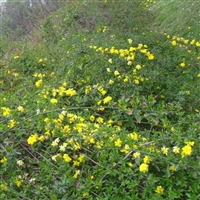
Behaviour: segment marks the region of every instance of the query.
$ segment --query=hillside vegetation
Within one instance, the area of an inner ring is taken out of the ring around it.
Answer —
[[[143,199],[158,200],[166,199],[173,200],[196,200],[200,198],[200,72],[200,40],[198,28],[199,22],[199,10],[200,2],[177,1],[159,0],[126,0],[122,1],[104,0],[76,0],[69,1],[38,20],[34,28],[23,33],[16,30],[6,29],[7,34],[1,35],[0,52],[1,59],[0,90],[0,178],[0,199],[49,200],[123,200]]]

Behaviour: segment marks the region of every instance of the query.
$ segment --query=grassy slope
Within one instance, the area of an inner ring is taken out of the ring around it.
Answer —
[[[1,199],[51,199],[88,199],[121,199],[125,197],[129,199],[186,199],[190,194],[193,199],[197,198],[199,188],[198,183],[198,145],[199,117],[198,113],[199,105],[199,80],[196,76],[199,72],[197,56],[199,52],[194,45],[188,46],[193,53],[189,54],[186,49],[172,46],[170,40],[161,33],[165,31],[171,35],[185,36],[189,39],[195,37],[198,41],[197,27],[189,24],[189,19],[194,20],[193,24],[198,24],[198,18],[193,18],[189,8],[196,9],[198,2],[194,6],[186,1],[181,1],[181,7],[176,1],[159,1],[155,4],[149,4],[154,14],[135,3],[125,4],[122,0],[114,4],[109,1],[103,4],[92,1],[76,4],[73,0],[68,8],[64,8],[54,13],[42,24],[43,28],[36,39],[33,34],[33,43],[26,43],[22,47],[16,44],[13,53],[2,70],[2,85],[1,101],[2,107],[9,107],[12,111],[11,117],[2,117],[1,127],[3,144],[1,151],[2,155],[8,157],[8,164],[3,166],[1,183],[8,185],[10,193],[0,190]],[[132,65],[128,66],[124,58],[114,54],[102,54],[100,50],[114,46],[118,49],[129,49],[130,45],[127,41],[131,37],[134,47],[141,43],[148,45],[148,50],[155,55],[155,60],[151,61],[138,51]],[[69,164],[58,158],[56,163],[50,157],[60,153],[58,146],[54,148],[51,144],[57,137],[63,142],[72,139],[68,144],[67,152],[73,160]],[[188,157],[180,164],[180,156],[174,156],[172,146],[176,145],[182,148],[185,141],[195,141],[194,153],[193,157]],[[54,97],[51,92],[56,88],[58,92],[66,81],[66,88],[74,88],[78,94],[72,97],[59,95],[54,96],[59,100],[57,104],[49,103]],[[40,136],[48,134],[48,129],[56,134],[54,138],[50,136],[44,143],[39,141],[31,147],[27,143],[27,138],[37,132]],[[68,112],[73,113],[77,121],[70,123],[68,117],[64,117],[63,125],[69,125],[71,132],[63,135],[59,120],[62,121],[61,108],[65,108]],[[100,103],[106,109],[102,112],[97,104],[105,98],[97,89],[101,85],[113,99],[108,105]],[[146,155],[150,155],[153,161],[150,165],[150,172],[146,174],[139,172],[139,166]],[[137,75],[151,80],[135,85],[133,71],[137,64],[142,64],[142,69],[137,71]],[[158,185],[162,185],[166,189],[163,197],[155,194],[155,190]],[[79,162],[79,158],[82,153],[87,156],[86,161],[77,166],[72,165],[74,161]],[[22,186],[18,188],[15,182],[27,172],[29,177],[23,179]],[[10,129],[6,126],[12,118],[21,123]],[[129,136],[133,131],[142,136],[137,140],[130,140]],[[108,66],[113,73],[117,69],[121,74],[121,78],[117,78],[111,73],[107,73]],[[132,158],[132,152],[139,151],[142,155],[135,162]],[[169,156],[160,153],[163,146],[169,147]],[[134,150],[127,156],[125,145],[132,147],[134,143]],[[152,153],[148,145],[153,141],[157,151]],[[23,160],[25,164],[22,168],[16,165],[17,160]],[[177,174],[169,171],[170,165],[175,165]],[[183,6],[189,11],[180,19]],[[72,178],[77,171],[81,169],[80,178]],[[43,78],[41,87],[36,88],[35,83]],[[16,111],[20,104],[25,108],[25,112]],[[82,145],[80,150],[74,150],[77,141]],[[90,93],[86,96],[85,91],[88,86],[92,88]],[[186,61],[187,67],[181,68],[179,64]],[[99,117],[103,118],[104,124],[96,122]],[[114,144],[121,138],[122,146]],[[30,184],[30,178],[36,178],[36,181]],[[110,79],[116,82],[112,85],[108,84]],[[82,127],[85,131],[80,131],[83,122],[87,128]],[[89,119],[92,114],[95,118],[95,122]],[[19,59],[13,59],[14,55],[19,55]],[[192,33],[186,28],[191,25]],[[89,48],[96,45],[98,50]],[[113,64],[107,62],[112,57]],[[50,122],[45,122],[46,118],[50,118]],[[128,167],[132,161],[134,167]],[[41,78],[40,72],[46,76]],[[40,115],[35,114],[40,109]],[[129,81],[123,81],[128,77]],[[19,73],[19,77],[14,74]]]
[[[199,0],[195,1],[179,0],[157,0],[155,5],[151,6],[152,11],[155,12],[156,17],[156,21],[155,26],[158,30],[162,32],[166,32],[170,34],[175,35],[182,37],[187,37],[185,38],[191,39],[196,38],[198,41],[200,38],[200,33],[199,29],[200,25],[200,12],[199,8],[200,6],[200,2]]]

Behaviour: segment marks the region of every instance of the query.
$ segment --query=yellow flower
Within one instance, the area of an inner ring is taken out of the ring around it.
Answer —
[[[73,166],[80,166],[80,162],[75,160],[73,162]]]
[[[133,167],[133,164],[130,162],[128,163],[129,167]]]
[[[13,59],[18,59],[20,57],[17,55],[13,57],[15,58]]]
[[[5,116],[5,117],[10,115],[11,110],[8,108],[4,107],[0,108],[3,110],[3,116]]]
[[[22,106],[18,106],[17,110],[20,112],[24,112],[24,108]]]
[[[133,40],[132,42],[132,39],[128,39],[129,44],[132,44]]]
[[[101,106],[100,107],[98,110],[103,111],[105,110],[105,108]]]
[[[91,115],[90,117],[90,121],[92,121],[92,123],[95,119],[95,116]]]
[[[1,163],[7,162],[7,158],[5,157],[4,157],[0,160],[0,164]]]
[[[45,74],[42,74],[40,73],[36,76],[39,78],[41,78],[45,76]]]
[[[107,61],[111,64],[113,63],[113,62],[111,58]]]
[[[169,168],[171,172],[172,170],[172,172],[176,170],[174,165],[171,165]]]
[[[143,46],[143,44],[138,44],[138,45],[137,49],[141,49]]]
[[[176,45],[176,41],[174,40],[170,43],[174,46]]]
[[[129,78],[127,75],[123,81],[125,82],[128,82]]]
[[[165,146],[161,148],[161,151],[164,153],[162,154],[168,155],[168,149],[170,148],[166,148]]]
[[[82,195],[83,197],[87,197],[89,195],[88,192],[84,192]],[[104,0],[104,3],[108,2],[106,1],[108,0]]]
[[[100,86],[97,88],[99,92],[103,95],[104,95],[108,92],[105,90]]]
[[[136,69],[133,69],[133,74],[136,74]]]
[[[112,97],[111,96],[107,96],[107,97],[103,99],[103,103],[105,104],[109,103],[112,99]]]
[[[149,169],[149,165],[144,163],[142,163],[139,168],[139,171],[144,173],[148,172]]]
[[[102,142],[104,141],[97,141],[96,144],[96,148],[101,149],[104,143]]]
[[[110,68],[107,68],[107,72],[110,73],[111,72]]]
[[[128,66],[132,65],[132,61],[129,60],[127,63],[127,65],[130,65]]]
[[[138,140],[140,136],[135,132],[128,134],[128,137],[134,140]]]
[[[76,95],[76,91],[73,89],[71,88],[65,91],[65,92],[67,96],[72,96]]]
[[[141,65],[136,65],[136,69],[139,70],[141,69]]]
[[[139,152],[135,152],[134,154],[133,152],[133,157],[136,158],[140,158],[141,153]]]
[[[104,32],[108,29],[107,28],[105,25],[102,31],[103,32]]]
[[[40,87],[42,83],[42,79],[41,79],[39,80],[35,83],[35,85],[36,87]]]
[[[99,117],[97,119],[98,124],[99,123],[103,123],[103,118]]]
[[[91,135],[88,139],[90,144],[95,144],[95,141],[93,137]]]
[[[80,174],[80,170],[76,170],[76,172],[73,177],[73,178],[77,179],[79,174]]]
[[[68,154],[64,154],[63,157],[66,162],[70,162],[72,160],[69,156]]]
[[[36,179],[37,178],[31,178],[30,180],[29,178],[29,183],[35,183]]]
[[[114,73],[115,76],[118,76],[120,73],[116,70]]]
[[[147,49],[141,49],[140,51],[141,53],[146,54],[147,53]]]
[[[97,105],[100,105],[102,102],[102,100],[99,100],[97,103]]]
[[[85,160],[85,156],[86,155],[82,154],[78,157],[79,162],[83,162]]]
[[[58,102],[58,100],[54,98],[50,100],[51,104],[57,104]]]
[[[195,43],[195,39],[194,39],[189,43],[192,45],[196,44]]]
[[[121,150],[119,151],[126,153],[124,154],[128,154],[130,150],[130,146],[127,144],[125,144],[124,148]]]
[[[58,143],[54,141],[51,143],[51,146],[56,147],[54,146],[58,146]]]
[[[30,145],[32,145],[37,142],[38,138],[38,134],[34,133],[36,134],[31,135],[27,140],[27,143]]]
[[[114,81],[110,79],[109,82],[110,85],[114,84]],[[199,73],[199,75],[200,75],[200,74]]]
[[[156,190],[154,191],[159,194],[163,194],[164,192],[164,188],[161,186],[157,186]]]
[[[146,156],[143,158],[143,162],[146,164],[149,164],[151,160],[152,159],[148,156]]]
[[[50,120],[47,116],[44,120],[45,123],[48,123]]]
[[[85,89],[85,94],[90,94],[88,93],[92,90],[91,86],[86,86]]]
[[[23,181],[21,180],[16,180],[15,183],[17,187],[20,187]]]
[[[135,79],[134,82],[134,83],[138,85],[139,84],[139,80]]]
[[[52,160],[56,162],[57,158],[61,158],[62,157],[61,154],[55,154],[57,155],[53,155],[52,158],[51,156]]]
[[[7,128],[12,128],[18,123],[14,120],[9,120],[9,122],[7,126],[9,127]]]
[[[134,47],[130,47],[129,50],[131,52],[136,50],[136,48]]]
[[[185,145],[182,149],[182,158],[185,156],[187,156],[191,155],[192,151],[192,147],[189,145]]]
[[[18,166],[23,166],[24,164],[23,160],[18,160],[17,163]]]
[[[42,63],[43,61],[43,59],[39,59],[39,61],[37,62]]]
[[[122,142],[120,138],[118,138],[114,143],[116,147],[121,147],[122,143],[121,145]]]
[[[176,154],[180,153],[180,148],[176,146],[173,147],[173,152]]]
[[[0,186],[3,191],[6,191],[8,189],[7,185],[2,183]]]
[[[196,42],[196,46],[199,47],[200,47],[200,42]]]
[[[185,142],[185,144],[190,146],[194,146],[195,143],[193,142]]]
[[[154,55],[149,53],[147,53],[147,56],[149,60],[153,60],[154,59]]]
[[[181,67],[185,67],[185,63],[183,62],[181,63],[180,64]]]
[[[45,137],[42,135],[37,139],[42,142],[45,140]]]

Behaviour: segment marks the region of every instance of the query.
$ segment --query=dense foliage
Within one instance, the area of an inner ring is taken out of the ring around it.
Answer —
[[[144,1],[114,1],[110,0],[98,1],[77,1],[68,1],[67,7],[61,7],[40,22],[40,29],[35,29],[22,39],[14,41],[8,38],[1,42],[2,55],[0,81],[0,103],[1,107],[0,134],[0,199],[33,199],[38,200],[49,199],[53,200],[78,199],[114,199],[150,199],[154,200],[171,199],[184,199],[195,200],[199,198],[200,184],[200,139],[199,135],[200,129],[200,55],[199,51],[200,43],[199,38],[194,38],[198,30],[194,22],[188,27],[182,27],[179,36],[178,29],[169,33],[160,28],[159,24],[165,23],[159,17],[159,11],[168,6],[162,2]],[[167,5],[176,8],[176,1]]]

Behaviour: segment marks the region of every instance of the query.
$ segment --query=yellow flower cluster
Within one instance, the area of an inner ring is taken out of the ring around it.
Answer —
[[[115,55],[115,54],[119,56],[119,58],[123,58],[126,62],[127,60],[127,65],[132,65],[132,61],[136,60],[135,59],[135,53],[138,51],[143,54],[149,59],[147,60],[152,60],[154,59],[154,55],[148,50],[148,46],[144,44],[138,44],[137,48],[132,46],[127,49],[116,49],[113,45],[110,49],[108,48],[103,49],[102,47],[99,47],[91,45],[90,47],[91,49],[95,49],[97,52],[101,52],[102,54]],[[113,60],[111,58],[107,61],[112,64],[113,62]],[[129,44],[132,44],[132,39],[128,39]]]
[[[63,95],[70,96],[71,97],[76,95],[76,91],[72,88],[70,88],[66,89],[67,84],[65,82],[61,85],[63,86],[61,86],[57,89],[53,88],[52,90],[52,94],[55,98],[57,95],[62,97]]]
[[[72,96],[76,95],[76,91],[74,89],[70,88],[71,89],[67,89],[65,92],[66,95],[68,96]]]
[[[184,37],[171,36],[166,33],[165,32],[165,36],[169,39],[170,39],[170,41],[173,47],[174,46],[178,46],[179,48],[183,48],[187,50],[189,52],[187,53],[192,53],[192,47],[196,47],[196,48],[200,47],[200,41],[197,41],[194,39],[191,40],[183,38]],[[181,67],[185,67],[185,62],[183,62],[181,63],[180,64]],[[199,59],[199,56],[197,56],[197,59]],[[195,52],[194,53],[195,55]]]

